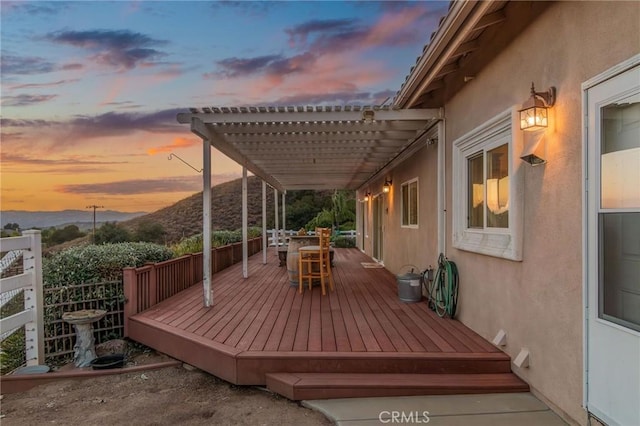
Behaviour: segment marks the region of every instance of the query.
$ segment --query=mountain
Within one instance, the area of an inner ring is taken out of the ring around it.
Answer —
[[[30,211],[8,210],[0,212],[0,223],[2,227],[9,223],[18,223],[21,229],[38,228],[47,228],[70,224],[79,224],[85,222],[92,224],[93,218],[93,210],[87,210],[42,211]],[[110,210],[96,210],[96,223],[111,222],[122,222],[147,213],[145,212],[122,212]]]
[[[202,232],[202,191],[152,213],[123,222],[120,225],[134,232],[143,223],[161,224],[167,234],[165,235],[167,242],[174,242],[186,237]],[[241,178],[217,185],[212,188],[212,223],[213,229],[235,230],[241,227],[241,203],[242,183]],[[256,226],[261,223],[262,207],[262,180],[251,175],[248,179],[248,226]],[[267,193],[267,205],[273,217],[273,190],[269,189]]]
[[[134,232],[142,223],[158,223],[164,228],[166,241],[171,243],[202,232],[202,191],[171,205],[152,213],[123,222],[120,225]],[[242,227],[242,178],[216,185],[212,189],[212,226],[214,230],[235,230]],[[324,207],[330,207],[332,191],[292,191],[287,193],[286,199],[287,229],[298,229],[305,224],[312,218]],[[262,226],[262,180],[255,176],[249,176],[247,180],[248,198],[248,226]],[[274,190],[268,186],[267,191],[267,227],[272,228],[274,221]],[[279,220],[282,225],[281,200],[279,206]]]

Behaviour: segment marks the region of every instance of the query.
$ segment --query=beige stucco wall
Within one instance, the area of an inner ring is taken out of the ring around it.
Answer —
[[[530,351],[530,367],[522,369],[513,366],[514,371],[526,380],[539,395],[550,402],[557,411],[579,423],[586,423],[586,414],[582,407],[583,393],[583,337],[582,224],[582,83],[587,80],[640,52],[640,2],[561,2],[551,6],[445,106],[446,126],[446,154],[447,224],[452,223],[451,162],[453,141],[511,106],[518,106],[528,98],[532,80],[539,91],[555,85],[557,89],[557,102],[552,111],[552,126],[546,130],[547,165],[524,168],[524,223],[523,262],[516,262],[454,249],[449,226],[446,231],[448,257],[457,263],[461,277],[458,319],[490,341],[501,328],[507,332],[507,346],[503,349],[514,359],[523,347]],[[423,268],[437,259],[436,178],[436,147],[426,147],[391,173],[394,184],[385,221],[385,267],[395,273],[407,262]],[[420,228],[416,230],[400,228],[400,182],[419,176]],[[371,253],[370,244],[364,248]]]
[[[382,260],[386,268],[395,273],[406,273],[413,267],[421,271],[432,265],[436,266],[437,256],[437,191],[436,187],[437,171],[437,145],[433,144],[424,147],[413,155],[399,167],[373,183],[357,195],[359,199],[363,198],[365,192],[369,191],[375,196],[382,197],[383,209],[383,237],[384,241]],[[401,227],[401,188],[402,184],[418,177],[418,228]],[[366,224],[368,225],[365,240],[365,252],[371,255],[373,251],[373,202],[362,204],[367,214]],[[386,194],[381,193],[385,179],[392,179],[392,186],[390,192]]]

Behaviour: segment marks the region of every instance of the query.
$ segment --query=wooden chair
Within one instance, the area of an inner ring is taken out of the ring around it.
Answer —
[[[317,228],[316,233],[319,237],[319,246],[305,246],[298,249],[299,255],[298,259],[299,287],[299,293],[302,293],[304,281],[308,279],[308,284],[310,291],[312,288],[312,283],[313,279],[319,279],[321,284],[322,295],[326,295],[325,280],[329,280],[330,289],[334,291],[334,283],[331,270],[330,259],[330,241],[331,231],[327,228]]]

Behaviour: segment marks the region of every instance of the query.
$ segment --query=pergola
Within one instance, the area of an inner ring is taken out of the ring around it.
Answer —
[[[361,189],[407,158],[427,143],[432,130],[441,117],[440,109],[400,109],[388,107],[334,106],[300,107],[231,107],[191,108],[189,112],[177,114],[178,122],[191,125],[191,131],[203,140],[203,212],[204,304],[209,307],[212,302],[210,264],[211,248],[211,146],[243,166],[243,274],[247,277],[247,170],[263,180],[263,259],[266,263],[266,184],[283,193],[288,190]]]

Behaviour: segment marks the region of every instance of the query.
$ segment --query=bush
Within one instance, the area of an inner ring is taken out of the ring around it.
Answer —
[[[96,230],[94,244],[104,244],[121,243],[131,241],[131,235],[128,230],[120,226],[114,222],[105,222],[100,228]]]
[[[61,244],[65,242],[70,241],[87,235],[79,230],[78,226],[74,225],[69,225],[61,229],[56,229],[49,235],[47,240],[48,244],[53,245]]]
[[[164,228],[161,224],[145,221],[138,225],[134,235],[134,240],[142,242],[151,242],[160,244],[164,243],[166,232]]]
[[[101,281],[121,280],[122,275],[122,268],[127,267],[139,267],[148,262],[159,262],[173,258],[170,248],[150,243],[119,243],[117,244],[91,245],[87,246],[70,248],[43,260],[43,279],[45,287],[60,286],[71,284],[78,284]]]
[[[337,248],[351,248],[356,247],[356,242],[354,237],[346,236],[336,236],[334,240],[334,246]]]
[[[21,366],[26,362],[25,357],[25,330],[23,326],[0,342],[0,374],[6,374]],[[22,311],[24,307],[24,292],[20,292],[0,308],[0,318],[6,318]],[[9,330],[1,330],[4,332]]]
[[[0,342],[0,374],[6,374],[25,364],[26,363],[25,344],[25,331],[24,326]]]
[[[184,239],[171,247],[175,257],[178,257],[187,254],[202,252],[203,248],[202,234],[198,234]],[[212,232],[212,247],[219,247],[243,241],[242,240],[242,230],[229,231],[219,230]],[[256,238],[262,235],[262,231],[261,228],[251,227],[248,230],[248,239]]]

